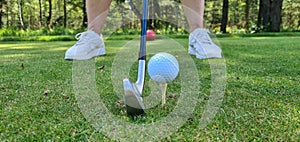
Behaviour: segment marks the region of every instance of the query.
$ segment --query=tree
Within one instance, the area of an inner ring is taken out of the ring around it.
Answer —
[[[66,0],[63,0],[63,11],[64,15],[63,13],[64,17],[64,20],[63,25],[65,29],[67,26],[67,4]]]
[[[229,3],[228,0],[223,0],[222,16],[221,27],[220,31],[223,33],[226,33],[227,32],[226,29],[228,21],[228,7]]]
[[[130,6],[132,10],[139,19],[142,19],[142,15],[136,7],[132,1],[133,0],[129,0],[128,3]]]
[[[257,27],[259,31],[262,27],[261,28],[262,24],[262,19],[263,15],[262,17],[263,13],[263,0],[259,0],[259,9],[257,21]]]
[[[283,29],[291,31],[298,31],[300,22],[299,17],[300,5],[300,1],[290,0],[221,0],[223,1],[206,0],[205,5],[205,11],[204,20],[207,28],[211,28],[214,31],[228,32],[225,27],[231,27],[231,32],[239,32],[241,28],[247,30],[252,26],[251,23],[256,23],[259,31],[260,30],[277,32]],[[76,29],[86,28],[87,25],[86,0],[0,0],[0,28],[20,29],[38,29],[47,27],[51,29],[62,27]],[[179,4],[180,0],[154,0],[149,2],[149,18],[151,18],[148,25],[155,29],[159,30],[163,33],[170,33],[178,31],[184,31],[187,25],[181,4]],[[141,13],[142,1],[136,0],[113,0],[111,6],[108,20],[117,17],[122,18],[123,23],[127,23],[128,18],[141,18]],[[125,31],[133,32],[140,27],[140,23],[137,20],[124,26]],[[119,8],[124,10],[116,10]],[[128,30],[129,28],[133,30]]]
[[[47,27],[50,29],[52,29],[52,0],[48,0],[49,7],[48,10],[47,24]]]
[[[250,26],[249,24],[250,18],[250,13],[249,15],[250,11],[250,3],[251,5],[250,0],[246,0],[246,4],[245,7],[246,5],[245,10],[245,26],[246,30],[248,30]]]
[[[10,1],[6,1],[6,10],[5,8],[6,12],[6,20],[7,18],[6,23],[6,27],[10,27],[10,20],[8,20],[9,18],[9,9]],[[3,9],[4,9],[4,8],[3,7]]]
[[[87,16],[86,7],[86,0],[82,0],[83,6],[81,7],[82,9],[83,17],[82,26],[86,27],[86,24],[88,20]]]
[[[274,32],[278,32],[280,31],[281,19],[282,18],[281,16],[282,6],[283,0],[260,0],[259,14],[258,19],[258,24],[256,25],[260,26],[262,21],[262,25],[264,30],[267,31]],[[262,20],[260,19],[262,18]]]
[[[24,5],[23,0],[18,0],[18,13],[20,24],[22,29],[25,29],[24,20],[24,13],[23,9]]]
[[[154,14],[155,12],[154,16],[154,20],[153,23],[154,21],[153,25],[155,29],[157,28],[157,24],[159,21],[158,22],[157,18],[161,18],[161,11],[160,6],[157,0],[154,0],[153,2]],[[176,8],[178,8],[177,6]]]
[[[281,16],[282,6],[283,0],[273,0],[271,4],[270,21],[271,19],[270,29],[271,27],[270,31],[273,32],[279,32],[280,30],[281,20]]]
[[[39,28],[40,26],[40,29],[43,24],[43,17],[42,8],[42,4],[41,0],[39,0]]]
[[[4,27],[3,26],[3,22],[2,20],[3,14],[3,10],[4,0],[0,0],[0,28]]]
[[[262,5],[261,5],[263,22],[262,21],[263,25],[263,29],[267,29],[267,30],[269,29],[270,17],[270,10],[271,0],[262,0]]]

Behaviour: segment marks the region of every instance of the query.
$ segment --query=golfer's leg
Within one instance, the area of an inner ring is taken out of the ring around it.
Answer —
[[[101,33],[103,26],[105,23],[106,19],[109,9],[110,5],[112,0],[86,0],[86,5],[88,20],[88,29],[93,31],[99,34]]]
[[[184,7],[184,11],[185,15],[187,18],[190,28],[190,32],[191,32],[198,28],[203,28],[204,20],[203,21],[204,13],[204,0],[181,0],[181,4],[182,3]]]
[[[182,3],[184,7],[184,12],[187,18],[190,28],[189,44],[189,48],[188,50],[189,54],[196,55],[196,57],[200,59],[215,58],[221,58],[221,49],[215,44],[214,44],[209,35],[207,31],[203,29],[204,27],[204,4],[205,0],[181,0]]]
[[[105,47],[101,32],[105,22],[111,2],[113,0],[86,0],[86,4],[88,23],[88,30],[86,31],[76,35],[77,41],[78,39],[77,43],[67,50],[65,54],[65,59],[68,60],[87,60],[97,56],[104,55],[105,53]]]

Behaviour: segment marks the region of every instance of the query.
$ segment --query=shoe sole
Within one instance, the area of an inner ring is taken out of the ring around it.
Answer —
[[[91,59],[95,57],[105,55],[105,48],[100,48],[96,49],[92,51],[86,55],[78,56],[70,56],[66,55],[65,57],[65,60],[86,60]]]
[[[220,55],[213,55],[209,57],[207,57],[207,55],[200,54],[201,52],[205,52],[202,47],[200,47],[201,51],[197,51],[197,49],[194,49],[196,48],[190,45],[189,48],[188,53],[192,55],[194,55],[197,57],[195,58],[202,59],[215,59],[222,58],[222,55],[218,56]]]

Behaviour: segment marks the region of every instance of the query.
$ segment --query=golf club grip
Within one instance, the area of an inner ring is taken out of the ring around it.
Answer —
[[[148,11],[148,0],[144,0],[143,5],[142,20],[141,18],[142,23],[141,36],[140,45],[139,60],[146,60],[146,37],[147,27]]]

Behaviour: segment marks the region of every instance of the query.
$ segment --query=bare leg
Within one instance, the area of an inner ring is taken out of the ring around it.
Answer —
[[[68,60],[87,60],[95,57],[100,56],[105,54],[105,47],[101,33],[102,33],[102,29],[106,20],[106,19],[110,5],[112,0],[86,0],[86,6],[88,22],[88,31],[84,32],[81,33],[76,35],[77,43],[67,50],[65,54],[65,59]]]
[[[186,16],[190,27],[189,46],[188,53],[194,55],[196,55],[197,58],[201,59],[218,58],[222,58],[221,51],[220,47],[213,43],[213,42],[207,31],[203,29],[204,27],[204,10],[205,6],[204,4],[205,0],[181,0],[182,4],[183,4],[185,16]]]
[[[205,9],[204,4],[205,0],[181,0],[181,4],[182,3],[184,7],[184,11],[185,15],[187,18],[190,28],[190,32],[191,32],[198,28],[204,28],[204,7]]]
[[[112,0],[86,0],[86,5],[88,20],[88,29],[93,31],[99,34],[102,32],[102,29],[106,19],[108,13],[109,7],[111,3]]]

